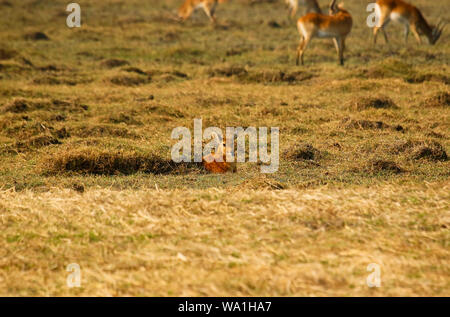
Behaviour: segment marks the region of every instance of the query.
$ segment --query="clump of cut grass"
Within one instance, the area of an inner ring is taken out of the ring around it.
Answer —
[[[343,127],[346,129],[364,129],[362,130],[371,129],[381,129],[379,130],[391,128],[390,127],[390,125],[380,121],[360,120],[348,118],[344,118],[342,121]]]
[[[377,174],[385,172],[397,174],[404,172],[405,171],[394,162],[379,159],[369,160],[367,167],[367,170],[372,173]]]
[[[284,152],[284,156],[288,159],[295,161],[308,160],[315,160],[321,157],[321,152],[310,144],[305,144],[301,143],[303,144],[298,144],[292,147]]]
[[[314,76],[310,73],[302,71],[287,72],[281,71],[275,71],[269,70],[271,71],[264,71],[252,72],[240,79],[243,81],[259,83],[273,83],[282,82],[291,83],[300,82],[311,79]]]
[[[138,86],[147,84],[151,82],[151,77],[147,76],[148,77],[139,76],[135,76],[117,75],[119,76],[115,76],[108,79],[109,82],[115,85],[122,86]]]
[[[430,73],[428,74],[414,74],[413,76],[407,77],[404,79],[409,83],[420,83],[433,81],[436,82],[440,82],[446,84],[446,85],[450,84],[450,77],[440,74]]]
[[[32,83],[39,85],[65,85],[74,86],[78,84],[78,82],[74,80],[70,79],[57,77],[53,76],[45,76],[33,79]]]
[[[434,96],[427,99],[420,104],[421,107],[449,107],[450,105],[450,93],[446,92],[440,92]]]
[[[388,78],[402,78],[405,82],[410,83],[422,83],[426,81],[434,81],[441,82],[447,84],[450,82],[450,80],[447,76],[435,73],[425,73],[425,74],[417,72],[412,65],[400,60],[393,58],[389,58],[371,68],[367,70],[363,71],[363,76],[369,78],[377,79]]]
[[[18,52],[14,50],[2,48],[0,48],[0,60],[6,60],[11,59],[18,55]]]
[[[106,124],[88,125],[84,124],[70,129],[70,134],[74,136],[85,138],[92,137],[111,137],[132,138],[138,138],[137,134],[124,127],[115,126]]]
[[[47,41],[51,39],[43,32],[37,31],[39,32],[34,32],[28,33],[24,35],[24,39],[28,40],[37,41]]]
[[[258,177],[244,180],[238,187],[241,188],[256,190],[280,190],[287,189],[290,187],[285,183],[281,182],[269,177],[265,176],[260,176]]]
[[[154,174],[160,174],[179,173],[187,170],[193,166],[186,164],[178,164],[169,159],[166,159],[154,153],[146,153],[130,150],[105,150],[93,147],[84,147],[75,149],[65,149],[43,159],[41,165],[44,173],[49,174],[55,174],[69,172],[73,172],[83,174],[110,175],[115,175],[119,174],[128,175],[133,174],[138,172]]]
[[[119,66],[129,65],[129,62],[125,60],[119,59],[108,59],[106,60],[105,60],[100,63],[103,67],[110,68],[121,67]]]
[[[409,140],[400,144],[396,144],[392,147],[391,152],[396,153],[407,153],[410,158],[415,160],[424,159],[435,161],[448,161],[448,156],[443,146],[439,142],[435,141],[415,141]]]
[[[381,96],[377,97],[363,97],[357,98],[353,101],[351,103],[351,108],[360,111],[368,109],[395,109],[399,107],[393,102],[394,101],[390,98],[385,96]]]
[[[217,77],[215,76],[222,77],[231,77],[231,76],[247,74],[248,72],[246,68],[242,66],[236,65],[230,65],[232,66],[227,66],[217,67],[209,70],[208,73],[210,77]]]
[[[60,99],[54,99],[50,101],[46,100],[32,100],[20,98],[21,99],[15,99],[10,102],[3,107],[3,112],[20,113],[38,110],[54,110],[74,112],[79,112],[88,110],[88,106],[77,102],[58,100]]]
[[[56,138],[50,135],[36,135],[21,141],[17,141],[14,143],[3,147],[0,152],[12,153],[25,152],[36,149],[51,145],[58,145],[62,143]]]
[[[229,66],[224,66],[215,68],[208,71],[209,77],[234,77],[242,82],[255,83],[271,83],[284,82],[291,83],[304,81],[312,78],[314,76],[312,74],[307,72],[301,71],[291,71],[293,72],[278,70],[250,70],[246,67],[244,67],[237,65],[233,65]]]
[[[102,118],[102,122],[111,123],[115,124],[124,123],[128,125],[140,125],[144,124],[139,120],[138,121],[132,113],[119,112],[117,113],[113,113]]]
[[[6,112],[19,113],[24,112],[30,109],[29,102],[23,99],[17,99],[15,100],[3,107],[3,111]]]
[[[185,116],[185,114],[181,111],[177,109],[155,105],[151,105],[151,106],[146,107],[146,110],[152,113],[156,113],[160,115],[163,115],[171,117],[180,118],[184,118]]]

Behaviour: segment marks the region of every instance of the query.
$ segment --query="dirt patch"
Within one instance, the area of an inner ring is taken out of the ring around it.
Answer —
[[[412,159],[416,160],[425,159],[433,161],[447,161],[448,157],[446,152],[443,146],[439,143],[435,141],[415,141],[410,140],[398,144],[394,144],[391,148],[391,152],[397,154],[401,153],[405,153]]]
[[[121,67],[119,66],[129,65],[129,62],[125,60],[117,59],[108,59],[106,60],[105,60],[100,63],[103,67],[110,68]]]
[[[404,172],[404,170],[398,166],[395,162],[376,159],[377,160],[372,160],[368,163],[367,170],[372,173],[376,174],[384,172],[393,173],[398,174]]]
[[[284,152],[284,156],[288,159],[294,161],[311,160],[315,160],[321,157],[321,152],[315,148],[310,144],[299,144],[293,147],[292,147]]]
[[[42,160],[41,165],[44,173],[55,174],[67,172],[72,172],[84,174],[111,175],[123,174],[127,175],[139,172],[154,174],[160,174],[181,173],[191,169],[193,167],[186,163],[182,163],[178,164],[169,159],[165,159],[155,154],[144,153],[128,150],[112,150],[108,151],[90,147],[85,147],[78,149],[70,149],[65,151],[61,151]]]
[[[360,111],[368,109],[397,109],[398,107],[393,101],[391,98],[383,96],[378,96],[380,97],[363,97],[357,98],[350,103],[350,108],[355,110]]]
[[[436,95],[427,99],[420,104],[421,107],[449,107],[450,105],[450,94],[447,92],[441,92]]]
[[[109,79],[109,82],[115,85],[122,86],[126,86],[130,87],[143,85],[147,84],[151,82],[151,77],[128,76],[123,75],[118,75],[120,76],[116,76]]]
[[[45,33],[41,32],[33,32],[24,35],[24,39],[28,40],[37,41],[42,40],[46,41],[50,40],[48,36]]]

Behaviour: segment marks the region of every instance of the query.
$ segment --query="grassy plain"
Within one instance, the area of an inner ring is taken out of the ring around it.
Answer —
[[[1,1],[0,33],[0,295],[278,295],[329,295],[348,296],[449,295],[449,153],[450,145],[449,36],[447,31],[435,46],[417,45],[412,37],[405,46],[401,26],[389,25],[390,47],[380,37],[378,46],[372,46],[371,30],[365,25],[367,1],[347,0],[344,4],[354,17],[354,27],[347,43],[346,66],[340,67],[331,40],[314,40],[305,55],[305,67],[295,67],[295,52],[299,38],[293,22],[289,20],[282,1],[233,1],[218,8],[218,25],[213,27],[201,10],[183,24],[174,21],[172,12],[181,1],[104,0],[100,1],[78,1],[82,10],[82,28],[69,29],[66,25],[65,1]],[[204,126],[280,127],[280,169],[276,174],[261,175],[258,164],[239,164],[237,174],[211,175],[196,166],[175,166],[170,160],[171,130],[178,126],[193,127],[193,118],[202,118]],[[437,22],[450,1],[413,0],[432,24]],[[82,288],[70,289],[65,284],[67,263],[80,263],[83,275]],[[375,262],[382,266],[382,288],[367,288],[367,264]]]

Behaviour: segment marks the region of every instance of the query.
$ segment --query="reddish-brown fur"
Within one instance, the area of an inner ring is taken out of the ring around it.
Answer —
[[[202,158],[202,164],[206,170],[212,173],[225,173],[229,171],[236,172],[236,162],[227,162],[227,153],[233,153],[232,149],[227,148],[225,139],[219,148],[218,153],[212,153]],[[220,157],[223,162],[216,162]]]
[[[381,29],[384,35],[386,42],[389,42],[384,28],[392,18],[393,13],[394,17],[398,16],[399,22],[405,24],[405,41],[407,41],[409,31],[411,31],[415,37],[418,43],[421,43],[420,34],[421,33],[427,37],[430,44],[435,44],[440,37],[442,33],[444,26],[440,26],[434,27],[430,26],[418,8],[401,0],[379,0],[375,3],[379,6],[379,24],[374,29],[374,43],[376,43],[377,33]]]
[[[179,18],[184,21],[184,20],[188,19],[195,9],[201,6],[208,17],[214,24],[216,21],[215,15],[214,15],[217,4],[227,1],[225,0],[186,0],[179,9],[178,14]]]
[[[319,5],[318,4],[317,0],[285,0],[287,5],[288,5],[290,11],[290,15],[292,18],[295,17],[298,10],[299,5],[299,1],[301,1],[301,4],[306,7],[305,12],[308,13],[314,12],[315,13],[321,13],[321,10]]]
[[[325,38],[333,38],[337,52],[339,56],[340,65],[344,65],[344,59],[343,55],[345,48],[345,40],[352,28],[352,18],[349,12],[345,10],[340,6],[335,6],[335,0],[334,0],[330,6],[330,11],[331,15],[327,15],[314,13],[310,13],[299,19],[297,25],[300,36],[300,43],[297,52],[296,64],[298,65],[300,59],[303,66],[303,55],[306,48],[309,43],[314,37]]]

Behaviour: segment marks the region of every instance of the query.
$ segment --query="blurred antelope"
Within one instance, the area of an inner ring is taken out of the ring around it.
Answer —
[[[436,27],[429,25],[418,8],[401,0],[377,0],[375,7],[375,12],[378,20],[378,24],[374,29],[374,44],[376,44],[377,34],[380,29],[382,30],[386,43],[388,43],[388,38],[384,28],[391,20],[403,24],[405,27],[405,41],[407,42],[410,29],[414,35],[418,43],[421,44],[421,39],[419,34],[423,34],[428,38],[429,44],[434,45],[441,35],[445,25],[441,25],[440,21]]]
[[[300,43],[297,50],[296,64],[298,65],[301,58],[302,66],[304,63],[303,58],[304,52],[311,39],[315,37],[320,38],[333,38],[334,43],[339,57],[340,64],[344,65],[344,59],[343,55],[345,48],[345,40],[352,28],[352,18],[349,12],[344,9],[341,4],[336,7],[336,0],[333,0],[330,5],[329,15],[314,13],[310,13],[300,18],[297,23],[297,27],[300,34]]]
[[[228,147],[225,139],[220,140],[219,136],[215,133],[213,133],[213,139],[219,140],[220,143],[217,152],[208,154],[202,158],[202,164],[206,170],[212,173],[225,173],[229,171],[233,172],[233,173],[237,171],[237,167],[236,162],[227,162],[227,154],[234,157],[234,149]]]
[[[189,18],[195,9],[202,7],[204,11],[212,23],[216,23],[216,19],[214,14],[218,3],[222,3],[228,0],[185,0],[185,1],[178,11],[178,17],[183,21]]]
[[[287,4],[289,9],[290,15],[292,18],[296,16],[297,10],[298,12],[299,3],[304,6],[306,7],[305,12],[305,14],[312,12],[317,13],[321,13],[321,10],[317,2],[317,0],[285,0],[286,4]]]

